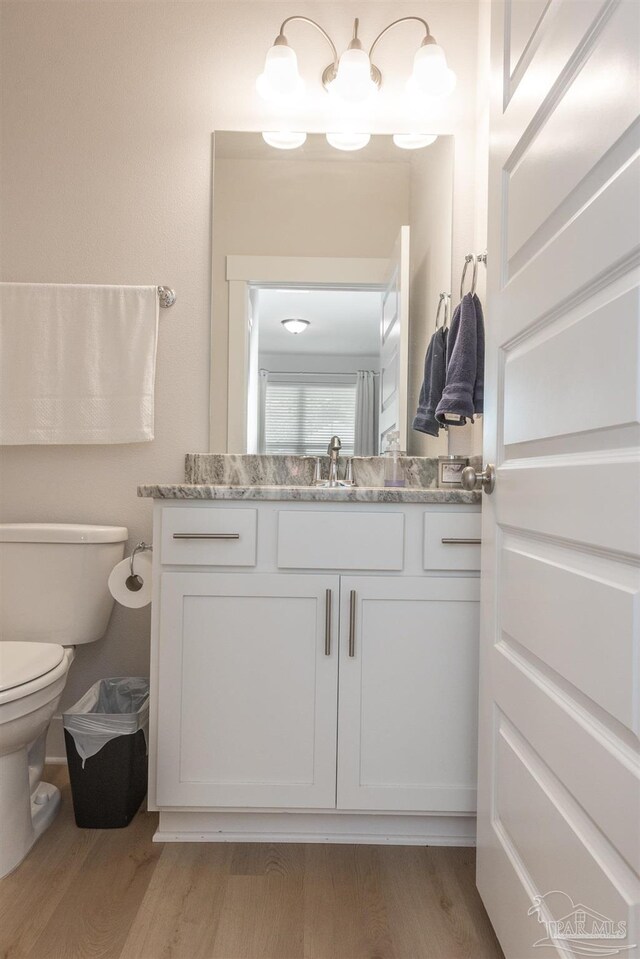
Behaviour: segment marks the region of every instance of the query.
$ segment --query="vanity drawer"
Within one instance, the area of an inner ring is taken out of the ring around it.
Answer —
[[[278,534],[277,563],[279,568],[304,569],[402,570],[404,561],[404,515],[400,513],[342,512],[296,511],[281,510],[278,515]]]
[[[187,565],[234,566],[256,566],[256,543],[257,509],[205,508],[164,508],[162,517],[161,560],[162,564]]]
[[[436,511],[424,513],[423,569],[430,569],[451,570],[480,570],[481,512]]]

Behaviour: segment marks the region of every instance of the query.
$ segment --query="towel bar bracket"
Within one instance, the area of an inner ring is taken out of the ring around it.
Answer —
[[[161,308],[169,308],[176,302],[176,295],[174,290],[165,286],[158,286],[157,290],[158,294],[159,304]]]

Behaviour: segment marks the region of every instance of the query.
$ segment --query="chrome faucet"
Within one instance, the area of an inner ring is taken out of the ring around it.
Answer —
[[[334,487],[338,486],[338,463],[341,446],[341,441],[339,437],[335,435],[332,436],[328,446],[327,452],[330,460],[329,467],[329,487]]]

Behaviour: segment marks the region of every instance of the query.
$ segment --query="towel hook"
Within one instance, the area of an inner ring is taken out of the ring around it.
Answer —
[[[465,257],[465,261],[460,284],[460,299],[462,300],[464,293],[464,284],[467,271],[469,264],[473,264],[470,293],[474,294],[476,289],[477,275],[478,260],[476,256],[472,254],[467,254]]]
[[[450,301],[450,294],[445,292],[440,292],[436,314],[435,323],[435,330],[438,331],[438,324],[442,307],[444,303],[444,318],[442,328],[447,327],[449,299]]]

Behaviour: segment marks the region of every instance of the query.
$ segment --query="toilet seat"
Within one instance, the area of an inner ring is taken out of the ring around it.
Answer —
[[[61,645],[55,644],[5,641],[0,646],[0,692],[3,702],[21,696],[20,687],[38,680],[43,680],[38,686],[47,685],[45,677],[59,666],[64,657],[65,651]],[[10,695],[10,691],[15,691],[15,696]]]

